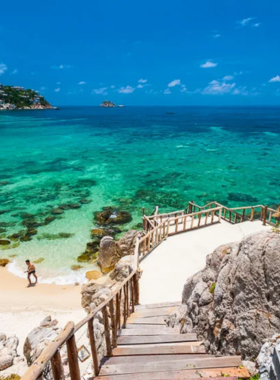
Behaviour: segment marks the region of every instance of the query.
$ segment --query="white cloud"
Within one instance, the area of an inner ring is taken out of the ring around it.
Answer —
[[[241,75],[242,75],[245,73],[242,71],[238,72],[234,72],[234,76]]]
[[[87,83],[85,81],[81,81],[77,84],[81,85],[85,85]]]
[[[280,82],[280,76],[278,75],[274,77],[269,80],[270,83],[279,82]]]
[[[234,76],[230,75],[226,75],[228,76],[224,76],[223,79],[225,81],[230,81],[234,79]]]
[[[214,80],[209,83],[209,84],[204,90],[203,88],[202,94],[211,95],[217,95],[222,94],[229,93],[235,88],[236,84],[234,83],[229,84],[229,83],[217,81],[218,80]]]
[[[58,66],[54,65],[51,66],[52,69],[69,69],[73,67],[73,66],[66,64],[62,64]]]
[[[91,91],[95,94],[107,95],[107,91],[106,93],[107,87],[103,87],[98,89],[94,89]]]
[[[249,93],[247,89],[247,86],[242,86],[244,87],[235,88],[232,93],[234,95],[241,95],[245,96],[249,95]]]
[[[253,27],[260,27],[262,24],[260,22],[256,22],[258,23],[253,24]]]
[[[163,94],[171,94],[171,92],[168,88],[164,90]]]
[[[129,86],[123,87],[122,87],[117,91],[120,93],[128,94],[129,93],[133,93],[135,89],[135,88],[132,87],[128,85]]]
[[[212,37],[216,39],[217,38],[221,37],[221,35],[219,34],[214,34]]]
[[[0,75],[4,74],[5,72],[8,68],[6,64],[2,63],[0,65]]]
[[[59,87],[54,90],[56,92],[60,92],[60,88]]]
[[[251,23],[251,22],[254,18],[252,17],[248,17],[250,18],[246,18],[236,22],[242,26],[246,26]]]
[[[43,91],[47,88],[43,86],[41,88],[40,86],[40,91]]]
[[[138,82],[141,83],[146,83],[147,81],[147,79],[139,79]]]
[[[175,79],[177,80],[174,80],[168,84],[168,87],[173,87],[177,85],[181,85],[181,80],[179,79]]]
[[[57,82],[57,85],[60,85],[61,83],[62,82]]]
[[[140,84],[139,85],[138,83],[137,88],[143,88],[144,86]]]
[[[185,85],[182,86],[180,91],[182,92],[186,92],[187,91],[187,87],[186,89]]]
[[[19,74],[18,73],[18,69],[14,69],[11,73],[13,75]]]
[[[114,89],[116,87],[113,85],[111,85],[111,88]]]
[[[217,66],[219,64],[209,61],[208,61],[205,63],[200,65],[201,68],[213,68]]]

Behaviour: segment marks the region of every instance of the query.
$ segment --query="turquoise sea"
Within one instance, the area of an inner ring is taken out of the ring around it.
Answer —
[[[94,225],[93,213],[107,206],[116,206],[131,213],[134,219],[122,229],[127,230],[141,222],[142,206],[151,212],[156,204],[163,211],[185,208],[189,200],[195,200],[199,205],[214,200],[229,206],[251,205],[260,203],[274,206],[280,204],[280,108],[250,107],[246,108],[168,107],[130,107],[107,109],[96,107],[63,107],[59,110],[5,111],[0,113],[0,237],[4,238],[25,229],[24,220],[31,218],[41,224],[53,209],[64,203],[78,204],[82,198],[92,202],[83,204],[80,208],[66,210],[51,223],[36,227],[38,233],[25,242],[13,241],[14,249],[0,249],[0,258],[14,257],[8,269],[22,278],[26,259],[34,260],[45,258],[37,267],[41,282],[72,283],[84,281],[84,272],[94,264],[84,264],[81,271],[73,272],[70,266],[77,263],[76,259],[85,249],[86,243],[91,241],[90,232]]]

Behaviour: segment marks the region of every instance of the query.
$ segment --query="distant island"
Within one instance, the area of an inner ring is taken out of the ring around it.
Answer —
[[[102,102],[100,106],[102,107],[109,108],[115,107],[115,104],[113,102],[106,100]]]
[[[56,107],[52,107],[50,103],[41,95],[36,91],[29,89],[24,89],[24,87],[14,86],[4,86],[0,83],[0,110],[11,110],[34,109],[56,109]]]

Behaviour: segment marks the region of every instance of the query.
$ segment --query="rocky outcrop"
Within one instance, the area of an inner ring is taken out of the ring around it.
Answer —
[[[134,253],[136,241],[139,232],[135,230],[131,230],[124,234],[124,236],[120,240],[114,241],[112,237],[106,236],[101,239],[98,257],[98,263],[103,273],[107,273],[111,271],[119,260],[123,257],[127,255],[133,255]]]
[[[251,360],[256,358],[265,338],[271,336],[280,330],[280,235],[272,232],[261,232],[245,238],[240,242],[220,246],[212,254],[208,255],[205,269],[188,279],[184,287],[182,298],[182,306],[172,315],[168,318],[167,323],[171,325],[181,323],[181,332],[195,331],[199,338],[204,340],[207,351],[216,354],[228,355],[241,354],[243,359]]]
[[[17,349],[19,342],[18,338],[14,335],[11,336],[7,338],[6,334],[0,333],[0,371],[2,371],[12,366],[14,363],[15,358],[18,357],[17,350]]]
[[[24,355],[29,366],[37,359],[45,347],[60,333],[62,329],[57,327],[57,320],[53,320],[49,315],[41,322],[40,326],[32,330],[28,335],[25,341],[23,351]]]
[[[261,348],[260,352],[257,358],[256,362],[259,368],[258,371],[261,376],[261,379],[268,379],[277,378],[276,371],[277,370],[279,371],[279,366],[276,365],[277,368],[275,368],[275,361],[276,356],[280,357],[280,334],[278,333],[271,338],[267,339]],[[279,362],[279,358],[277,361]]]

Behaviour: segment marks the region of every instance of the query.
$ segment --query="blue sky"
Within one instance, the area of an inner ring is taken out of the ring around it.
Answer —
[[[97,105],[107,98],[118,104],[137,105],[275,105],[280,103],[280,0],[210,0],[190,1],[186,0],[160,1],[156,0],[128,1],[96,0],[75,2],[62,0],[45,2],[25,1],[1,2],[0,37],[0,83],[22,86],[38,90],[54,105]]]

